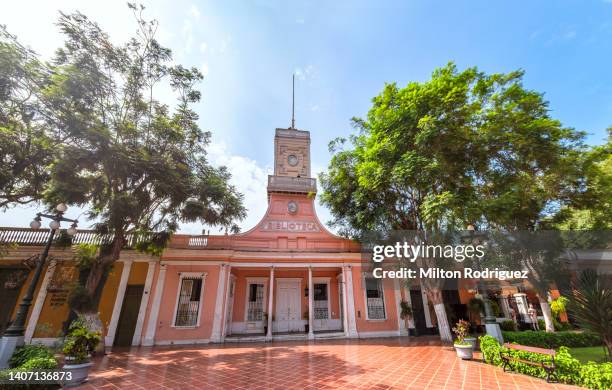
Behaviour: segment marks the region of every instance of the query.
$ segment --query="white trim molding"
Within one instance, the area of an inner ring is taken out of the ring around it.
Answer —
[[[159,312],[166,276],[167,266],[164,264],[160,264],[159,272],[158,273],[156,286],[154,292],[154,296],[148,321],[145,336],[142,345],[145,346],[150,346],[154,345],[155,340],[155,336],[158,324],[157,324]]]
[[[142,296],[136,325],[132,342],[132,346],[136,346],[141,344],[141,340],[143,327],[150,295],[155,267],[158,261],[149,261],[148,264],[147,272]]]
[[[24,339],[26,343],[31,342],[33,336],[46,299],[47,291],[48,286],[52,279],[56,268],[58,265],[56,259],[51,259],[48,265],[33,306],[28,322]]]
[[[113,346],[119,319],[121,312],[130,273],[133,261],[129,259],[123,259],[123,265],[114,305],[110,321],[105,339],[105,346],[110,349]]]
[[[205,272],[178,272],[179,278],[178,287],[176,295],[175,306],[173,312],[173,316],[172,323],[171,327],[177,329],[193,329],[199,327],[201,318],[205,285],[207,273]],[[202,280],[201,284],[199,302],[196,324],[192,325],[182,326],[176,325],[177,312],[183,280],[187,278],[192,279],[200,278]]]

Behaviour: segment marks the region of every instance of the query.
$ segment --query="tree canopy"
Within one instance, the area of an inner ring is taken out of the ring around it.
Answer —
[[[49,179],[48,167],[55,158],[57,144],[61,142],[61,134],[48,124],[40,91],[48,83],[49,70],[37,57],[36,53],[20,44],[15,37],[7,32],[4,26],[0,26],[0,210],[19,204],[25,204],[42,199],[44,186]]]
[[[567,201],[569,192],[577,185],[579,173],[575,163],[580,153],[582,133],[563,126],[549,115],[548,104],[540,93],[525,88],[522,83],[523,71],[488,75],[472,67],[459,72],[453,62],[444,67],[435,70],[431,79],[423,83],[413,82],[401,89],[395,84],[387,84],[381,94],[375,97],[366,119],[354,118],[353,123],[359,132],[348,140],[336,139],[329,145],[333,155],[328,171],[320,176],[323,189],[322,202],[331,208],[334,224],[345,234],[356,235],[363,231],[381,229],[423,229],[464,228],[469,223],[476,223],[482,226],[525,229],[532,228],[548,213],[550,207]]]

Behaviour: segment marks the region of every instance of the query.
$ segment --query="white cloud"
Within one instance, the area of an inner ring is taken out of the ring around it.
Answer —
[[[299,67],[295,68],[294,72],[297,78],[300,80],[313,79],[316,75],[316,71],[315,67],[311,64],[310,64],[303,68]]]
[[[203,65],[202,63],[201,70],[202,74],[206,77],[208,75],[209,71],[209,67],[208,63],[204,63]]]
[[[206,42],[202,42],[199,47],[199,49],[201,53],[205,53],[207,51],[208,45]]]
[[[299,24],[304,24],[305,22],[306,21],[302,18],[298,18],[297,20],[296,18],[296,23]]]
[[[237,187],[238,191],[244,195],[244,204],[248,211],[246,219],[240,223],[243,232],[255,226],[264,215],[267,208],[267,194],[266,190],[267,182],[267,168],[261,166],[254,160],[238,155],[233,155],[229,152],[225,143],[213,143],[209,146],[208,151],[210,162],[216,166],[226,166],[232,175],[231,183]]]
[[[184,42],[183,47],[183,52],[187,54],[189,54],[191,51],[193,44],[194,39],[192,22],[190,20],[186,19],[183,22],[182,30],[181,30]]]
[[[201,15],[199,10],[197,6],[192,4],[189,10],[189,13],[191,17],[196,20],[199,20]]]

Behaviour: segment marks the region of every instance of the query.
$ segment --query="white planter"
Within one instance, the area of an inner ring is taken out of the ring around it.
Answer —
[[[66,381],[63,385],[65,387],[70,387],[77,386],[83,383],[87,379],[89,370],[94,363],[88,362],[87,363],[75,364],[64,364],[62,370],[70,372],[72,375],[71,379]]]
[[[458,357],[465,360],[471,360],[473,356],[473,348],[471,344],[463,345],[454,344],[455,349]]]
[[[463,341],[468,342],[472,345],[472,350],[475,350],[476,344],[476,338],[472,337],[467,337],[463,339],[465,340]]]

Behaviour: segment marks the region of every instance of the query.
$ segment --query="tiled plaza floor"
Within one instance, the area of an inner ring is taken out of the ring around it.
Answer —
[[[161,388],[180,389],[234,389],[255,388],[300,389],[304,388],[317,389],[343,388],[350,389],[567,389],[576,387],[559,384],[549,384],[542,380],[515,373],[504,373],[500,368],[477,361],[463,361],[457,358],[453,349],[441,346],[435,338],[410,338],[410,340],[396,338],[361,340],[336,340],[307,342],[279,342],[263,344],[240,344],[179,347],[136,348],[131,350],[117,351],[96,360],[89,382],[79,388],[86,389],[145,389],[149,390]]]

